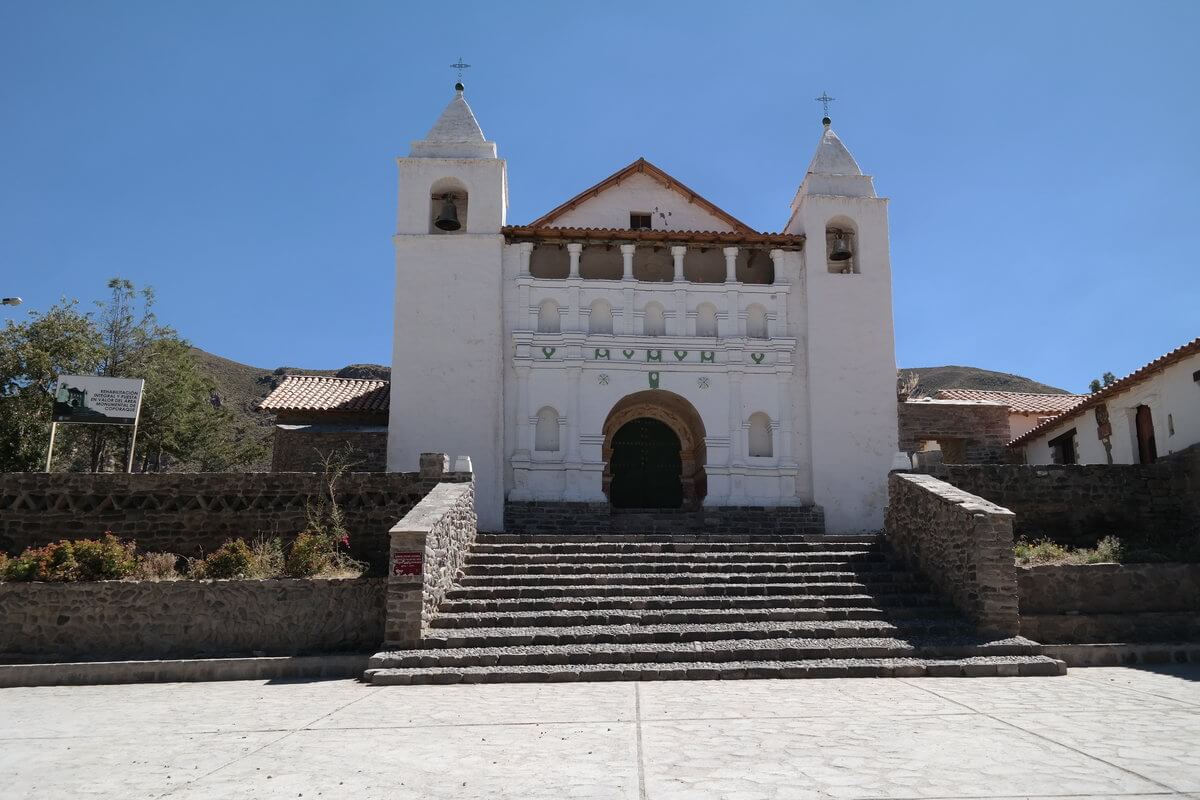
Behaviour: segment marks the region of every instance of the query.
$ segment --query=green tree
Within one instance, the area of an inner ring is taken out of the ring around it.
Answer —
[[[143,471],[182,470],[222,471],[242,467],[261,458],[265,451],[264,436],[211,402],[216,386],[193,359],[188,343],[172,328],[159,323],[153,309],[155,296],[149,287],[139,290],[129,280],[114,278],[108,282],[109,298],[98,304],[98,315],[79,313],[74,302],[63,304],[23,325],[8,324],[1,346],[0,370],[5,402],[14,397],[13,413],[0,412],[0,465],[9,470],[40,470],[47,446],[53,381],[61,374],[93,374],[146,380],[133,464]],[[122,468],[128,453],[128,428],[71,425],[59,427],[55,464],[72,470],[93,471]],[[9,347],[24,357],[8,359]]]
[[[1116,382],[1116,376],[1111,372],[1104,372],[1101,378],[1092,380],[1089,385],[1089,391],[1093,394],[1098,392]]]

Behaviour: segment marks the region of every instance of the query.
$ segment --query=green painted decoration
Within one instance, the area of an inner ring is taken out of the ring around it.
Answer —
[[[751,353],[751,357],[753,361],[757,364],[761,364],[765,357],[765,353]]]
[[[655,361],[662,362],[662,350],[647,350],[647,354],[646,358],[647,362]]]
[[[594,356],[595,359],[610,359],[610,353],[609,349],[605,348],[596,348]]]
[[[554,355],[556,351],[556,347],[543,347],[542,351],[546,359],[550,359]]]
[[[682,361],[687,357],[688,351],[684,350],[674,350],[673,353],[677,361]]]
[[[622,353],[627,360],[632,358],[636,351],[632,350],[622,350]]]
[[[648,374],[649,384],[650,388],[655,389],[659,388],[660,382],[660,373],[657,371],[650,371]]]
[[[701,363],[708,362],[715,362],[715,355],[714,351],[701,351]]]

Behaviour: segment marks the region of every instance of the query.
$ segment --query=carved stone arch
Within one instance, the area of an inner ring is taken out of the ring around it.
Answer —
[[[707,482],[704,468],[706,461],[705,429],[699,413],[687,399],[672,392],[660,389],[640,391],[626,396],[616,403],[610,411],[604,423],[602,454],[605,464],[603,475],[603,491],[609,498],[612,478],[611,468],[614,435],[626,424],[637,419],[647,418],[663,422],[678,438],[680,443],[681,469],[680,479],[683,493],[683,509],[698,510],[707,491]]]

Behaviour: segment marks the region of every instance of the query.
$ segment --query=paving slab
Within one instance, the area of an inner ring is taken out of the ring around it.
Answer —
[[[558,800],[565,798],[774,800],[778,798],[1134,798],[1200,798],[1200,666],[1165,669],[1074,669],[1066,678],[830,679],[378,687],[345,680],[303,682],[263,681],[0,689],[0,795],[6,800],[57,798],[288,798]]]

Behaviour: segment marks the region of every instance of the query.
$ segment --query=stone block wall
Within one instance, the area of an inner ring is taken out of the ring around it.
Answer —
[[[960,403],[945,401],[910,401],[898,404],[899,430],[899,449],[911,455],[919,450],[923,441],[940,441],[945,460],[971,464],[1004,463],[1008,457],[1006,445],[1010,438],[1009,415],[1008,408],[1002,404]]]
[[[706,507],[697,512],[663,511],[638,512],[615,510],[607,503],[555,502],[508,502],[505,507],[505,529],[508,533],[585,535],[607,533],[660,533],[684,535],[705,534],[764,534],[788,536],[821,535],[825,530],[823,511],[819,506],[792,506],[770,507],[732,506]]]
[[[386,581],[380,577],[346,580],[292,579],[265,580],[54,583],[0,583],[0,661],[83,659],[152,659],[219,656],[290,655],[336,651],[366,651],[374,648],[383,636]]]
[[[894,549],[907,564],[928,579],[934,587],[982,631],[1012,635],[1019,631],[1017,585],[1013,551],[1013,512],[926,475],[893,472],[889,477],[889,498],[885,522],[887,536]]]
[[[1031,538],[1047,537],[1065,545],[1088,547],[1104,536],[1116,535],[1128,544],[1148,543],[1165,538],[1200,536],[1200,447],[1193,447],[1149,465],[942,465],[931,468],[930,473],[965,491],[984,498],[1017,513],[1015,533]]]
[[[347,447],[354,448],[356,463],[354,470],[364,472],[382,472],[386,470],[386,455],[387,435],[386,430],[361,430],[331,426],[309,429],[296,429],[276,427],[274,431],[271,470],[275,472],[314,472],[322,470],[321,457]]]
[[[39,546],[63,538],[97,537],[106,531],[136,540],[141,551],[167,551],[190,556],[214,550],[230,537],[279,536],[288,539],[305,528],[305,505],[322,491],[323,476],[313,473],[86,474],[70,473],[0,473],[0,550],[13,554],[31,546]],[[440,482],[471,481],[472,473],[447,473],[437,466],[417,473],[354,473],[343,476],[337,491],[350,531],[352,556],[369,563],[376,574],[385,574],[389,529]]]
[[[387,590],[387,612],[384,644],[393,647],[415,647],[456,577],[475,540],[477,524],[474,502],[474,484],[445,484],[438,486],[391,529],[391,551]]]
[[[1200,564],[1163,564],[1049,565],[1017,568],[1022,634],[1043,643],[1062,644],[1116,642],[1143,642],[1200,641]]]

